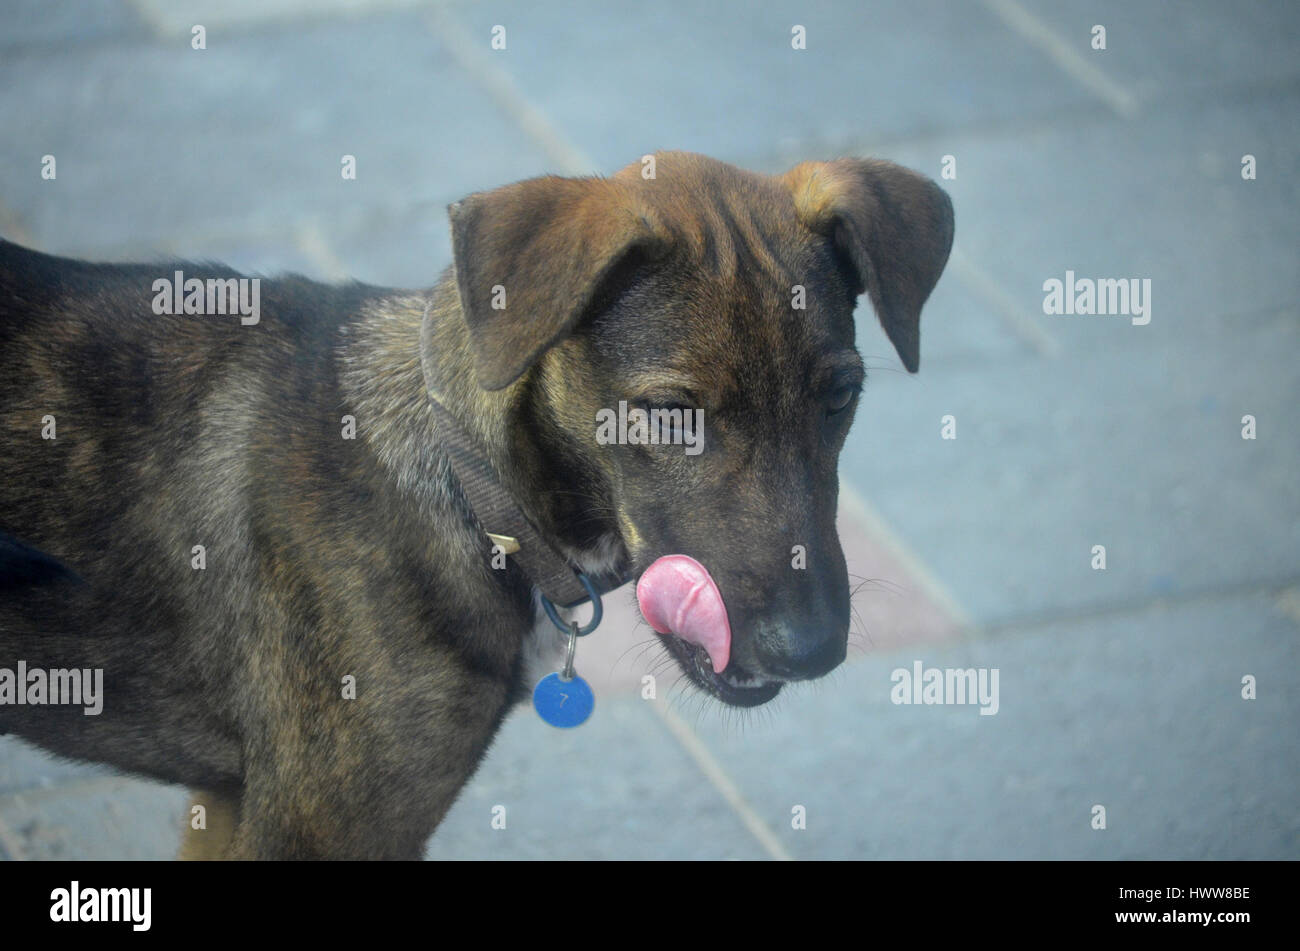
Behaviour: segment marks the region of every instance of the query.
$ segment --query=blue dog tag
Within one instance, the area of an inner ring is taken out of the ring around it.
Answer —
[[[575,675],[567,681],[558,672],[549,674],[538,682],[533,692],[533,703],[538,714],[547,723],[558,728],[572,728],[580,725],[588,719],[594,708],[594,695],[589,685],[579,676]]]

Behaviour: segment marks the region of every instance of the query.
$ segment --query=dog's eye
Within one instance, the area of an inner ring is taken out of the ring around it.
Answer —
[[[833,390],[828,396],[828,415],[834,415],[843,411],[849,406],[860,389],[859,385],[846,385]]]
[[[691,410],[681,403],[662,403],[660,404],[646,404],[645,407],[650,416],[652,430],[657,429],[657,441],[661,444],[679,444],[682,440],[682,426]]]

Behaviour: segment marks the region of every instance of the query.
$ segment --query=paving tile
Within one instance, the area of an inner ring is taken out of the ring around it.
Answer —
[[[977,622],[996,623],[1009,618],[1086,610],[1197,591],[1286,582],[1300,564],[1300,506],[1294,484],[1300,437],[1286,421],[1300,396],[1300,375],[1293,357],[1300,340],[1295,311],[1283,311],[1229,334],[1194,333],[1172,338],[1157,359],[1118,348],[1097,359],[1033,359],[924,369],[916,378],[881,373],[869,383],[841,460],[841,472],[950,587]],[[1251,414],[1267,426],[1254,441],[1241,439],[1241,416]],[[1092,546],[1106,545],[1106,570],[1091,569]],[[941,418],[955,416],[957,439],[941,439]]]
[[[792,691],[739,730],[722,717],[699,716],[698,731],[790,852],[798,858],[873,859],[1255,859],[1300,857],[1300,826],[1292,780],[1300,766],[1300,752],[1290,728],[1300,714],[1297,628],[1268,598],[1233,598],[1031,628],[1010,636],[865,658],[816,686]],[[891,673],[921,660],[925,667],[999,668],[999,711],[983,717],[974,706],[907,706],[890,703]],[[1241,700],[1241,677],[1258,677],[1259,700]],[[1107,807],[1107,830],[1095,832],[1089,825],[1095,803]],[[807,829],[792,829],[792,808],[806,807]]]
[[[146,28],[125,0],[82,0],[74,4],[51,3],[46,0],[8,0],[4,12],[4,29],[0,36],[0,51],[19,51],[40,48],[65,50],[87,42],[108,42],[139,37],[146,35]]]
[[[465,196],[447,191],[444,200],[414,200],[409,207],[390,213],[379,213],[364,225],[327,234],[331,250],[354,279],[383,286],[405,288],[426,288],[435,284],[452,261],[449,220],[446,211],[446,204]],[[500,182],[465,188],[463,192],[507,184],[511,181],[543,172],[545,166],[539,163],[530,173],[519,172]]]
[[[202,24],[209,28],[238,31],[270,25],[287,25],[326,19],[358,19],[395,10],[407,10],[427,5],[428,0],[221,0],[220,4],[205,0],[135,0],[138,6],[153,28],[165,35],[188,35],[194,24]]]
[[[1300,29],[1300,9],[1293,4],[1254,0],[1227,5],[1209,0],[1185,0],[1174,6],[1118,0],[1091,0],[1086,4],[1061,4],[1046,0],[1020,0],[1021,5],[1050,27],[1063,40],[1077,44],[1079,52],[1137,95],[1140,101],[1158,101],[1172,97],[1202,100],[1225,87],[1246,86],[1257,88],[1295,84],[1300,78],[1300,63],[1296,56],[1296,37]],[[1092,27],[1098,24],[1106,26],[1107,50],[1095,51],[1091,49]]]
[[[932,344],[965,316],[968,283],[953,265],[922,320],[922,373],[912,379],[894,371],[874,375],[841,468],[981,621],[1126,602],[1204,588],[1285,581],[1300,562],[1300,505],[1292,484],[1300,442],[1285,423],[1255,442],[1240,439],[1242,415],[1281,421],[1300,393],[1294,296],[1300,281],[1294,249],[1297,244],[1294,131],[1275,120],[1283,100],[1263,97],[1243,106],[1176,107],[1137,123],[1100,123],[1081,139],[1059,128],[1023,134],[1010,141],[953,141],[959,179],[947,184],[955,196],[960,244],[1004,296],[1014,316],[1053,343],[1057,356],[1025,356],[992,346],[960,352]],[[1153,321],[1141,327],[1124,318],[1050,317],[1042,314],[1042,282],[1071,268],[1080,276],[1151,277]],[[1244,182],[1226,160],[1229,142],[1249,139],[1282,168],[1266,181]],[[889,352],[866,304],[860,306],[859,347],[870,354]],[[1108,570],[1092,572],[1088,555],[1093,544],[1108,544]],[[958,440],[939,439],[940,417],[957,416]]]
[[[456,4],[452,8],[471,38],[488,49],[494,24],[506,27],[506,49],[491,54],[535,104],[606,171],[658,149],[681,148],[732,160],[763,150],[790,160],[849,151],[867,142],[932,134],[934,130],[1100,109],[1088,92],[1053,68],[1040,52],[1022,43],[981,5],[908,0],[863,4],[768,2],[757,5],[728,0],[705,5],[649,4],[616,7],[595,2],[572,3],[561,8],[524,3]],[[797,24],[807,27],[807,49],[793,50],[791,29]]]
[[[165,860],[174,858],[179,848],[187,793],[181,789],[133,779],[114,777],[87,782],[71,783],[46,790],[0,796],[0,822],[16,840],[24,858],[30,860]]]
[[[41,247],[72,252],[112,247],[116,244],[203,247],[205,234],[219,240],[283,233],[288,223],[319,219],[331,234],[368,224],[380,209],[395,214],[416,205],[438,210],[469,192],[536,174],[545,168],[541,153],[445,55],[419,15],[398,13],[369,19],[324,22],[296,29],[209,35],[208,49],[197,52],[181,41],[126,43],[65,52],[15,53],[0,63],[0,121],[25,133],[0,141],[0,200],[22,219]],[[39,179],[40,158],[55,155],[59,175],[53,182]],[[341,178],[341,156],[357,156],[357,180]]]
[[[436,859],[755,859],[767,857],[724,800],[676,744],[643,701],[626,696],[598,704],[591,720],[578,729],[563,731],[547,726],[527,707],[511,714],[482,766],[432,839],[426,856]],[[504,805],[506,829],[492,829],[493,808]]]
[[[60,783],[71,780],[92,778],[111,774],[107,768],[73,761],[52,756],[14,736],[0,736],[0,796],[17,791],[47,789]]]
[[[1277,121],[1300,108],[1300,93],[1258,96],[1249,101],[1177,104],[1132,121],[1058,126],[995,139],[955,136],[942,144],[957,160],[958,180],[945,184],[954,195],[959,243],[1005,292],[1022,316],[1056,339],[1065,352],[1140,351],[1154,361],[1168,358],[1196,325],[1229,336],[1267,312],[1291,305],[1300,289],[1300,264],[1293,250],[1300,244],[1300,224],[1292,211],[1300,202],[1300,139],[1293,124]],[[1080,278],[1135,278],[1151,280],[1151,323],[1139,327],[1123,317],[1047,316],[1043,311],[1045,280],[1065,280],[1067,269]],[[1252,182],[1241,179],[1241,155],[1249,153],[1257,157],[1260,178]]]

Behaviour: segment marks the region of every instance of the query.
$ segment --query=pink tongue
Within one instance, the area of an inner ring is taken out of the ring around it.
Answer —
[[[636,592],[641,613],[649,624],[659,633],[672,633],[688,642],[703,647],[708,654],[715,673],[722,673],[729,661],[731,634],[725,605],[716,585],[705,568],[695,560],[686,555],[669,555],[657,559],[642,575],[638,582]]]

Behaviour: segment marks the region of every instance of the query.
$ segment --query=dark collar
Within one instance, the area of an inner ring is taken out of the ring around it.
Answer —
[[[589,596],[577,572],[557,550],[539,534],[505,489],[492,466],[434,394],[430,392],[431,405],[443,451],[447,454],[453,472],[482,530],[485,550],[498,546],[519,565],[532,583],[556,606],[569,606],[587,600]]]
[[[490,555],[495,545],[513,559],[531,582],[553,606],[571,607],[623,584],[627,578],[589,579],[536,530],[507,491],[490,462],[433,391],[428,370],[428,302],[421,331],[421,361],[425,385],[443,451],[447,454],[452,470],[482,530],[484,550]]]

